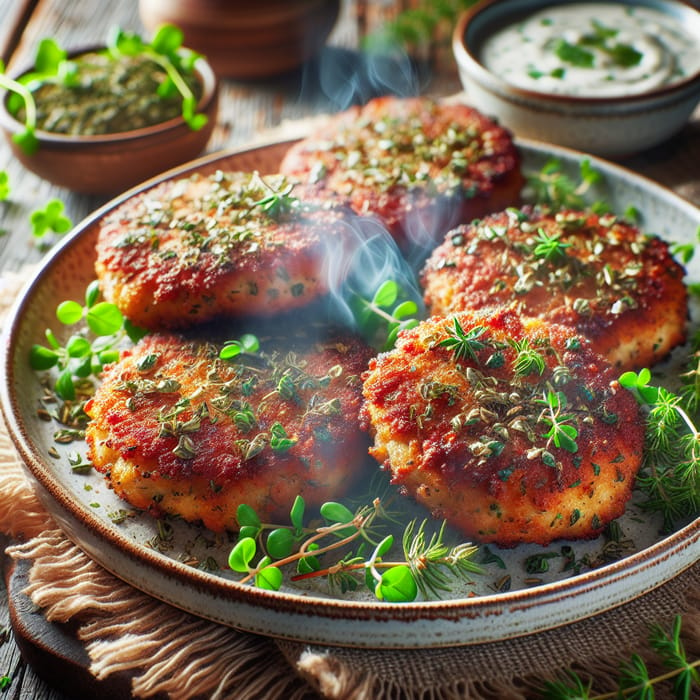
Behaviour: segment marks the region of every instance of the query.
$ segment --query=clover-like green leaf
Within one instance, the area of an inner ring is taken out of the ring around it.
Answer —
[[[405,565],[400,565],[390,568],[384,572],[380,580],[375,587],[375,595],[380,600],[385,600],[389,602],[410,602],[416,599],[418,591],[418,587],[411,571],[409,567]]]
[[[247,573],[250,569],[250,564],[257,552],[257,546],[255,540],[249,537],[245,537],[237,542],[231,551],[228,560],[228,564],[231,569],[240,573]]]
[[[56,310],[56,316],[60,322],[66,325],[70,325],[78,323],[83,317],[83,307],[77,302],[70,300],[66,300],[59,304]]]
[[[272,566],[265,566],[255,575],[255,582],[258,587],[267,590],[276,591],[280,589],[283,579],[283,575],[279,568]]]
[[[85,317],[89,328],[94,333],[99,336],[105,336],[113,334],[121,329],[123,322],[123,317],[120,311],[116,305],[109,302],[98,302],[87,310]]]
[[[282,559],[290,555],[293,550],[294,544],[294,537],[291,531],[285,528],[277,528],[270,531],[267,537],[266,546],[268,552],[273,559]]]

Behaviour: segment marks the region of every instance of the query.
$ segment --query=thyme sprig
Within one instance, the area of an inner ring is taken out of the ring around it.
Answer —
[[[586,681],[577,673],[571,669],[567,670],[564,678],[554,681],[548,681],[541,686],[539,696],[543,700],[607,700],[618,699],[653,700],[660,685],[666,683],[671,683],[673,696],[678,700],[690,700],[695,689],[700,688],[700,660],[690,661],[681,639],[682,623],[681,617],[677,614],[669,632],[658,624],[652,625],[648,636],[649,646],[657,654],[660,661],[669,671],[655,676],[651,675],[644,659],[637,652],[621,665],[617,681],[618,687],[614,692],[600,693],[595,692],[590,681]]]
[[[486,331],[485,327],[479,325],[475,326],[468,331],[464,331],[457,317],[455,315],[452,326],[449,329],[449,336],[439,341],[438,345],[452,350],[454,359],[457,361],[468,359],[478,363],[477,351],[478,352],[486,348],[487,344],[481,339],[484,335]]]
[[[665,529],[672,530],[675,523],[683,518],[696,515],[700,510],[700,432],[692,416],[697,407],[697,395],[694,382],[686,384],[686,388],[679,393],[650,384],[652,374],[647,368],[638,372],[625,372],[620,378],[620,384],[632,392],[647,411],[646,446],[643,466],[637,480],[638,487],[646,496],[647,500],[640,505],[644,510],[662,513]],[[694,378],[697,371],[697,354],[695,354],[689,374]]]
[[[276,220],[280,220],[301,208],[301,200],[291,195],[294,187],[294,183],[287,183],[283,188],[279,189],[274,188],[267,180],[256,173],[256,178],[269,193],[268,195],[254,202],[251,208],[258,207],[271,218]]]
[[[427,536],[425,520],[418,527],[413,520],[405,527],[402,538],[403,558],[398,560],[385,559],[394,546],[394,535],[388,534],[380,538],[376,520],[389,519],[380,498],[375,498],[371,505],[361,506],[354,512],[341,503],[329,502],[322,504],[319,511],[326,524],[314,527],[304,525],[305,501],[298,495],[290,511],[291,526],[264,524],[252,508],[244,503],[238,508],[237,517],[240,529],[238,541],[231,551],[228,562],[231,569],[243,575],[240,581],[268,590],[280,590],[283,580],[282,568],[294,564],[297,572],[290,577],[295,582],[325,576],[330,586],[339,586],[343,591],[355,590],[364,583],[381,601],[404,602],[415,600],[418,594],[438,596],[441,592],[450,590],[451,578],[469,579],[471,574],[481,573],[481,568],[471,560],[478,548],[468,543],[450,547],[444,541],[445,523],[437,533]],[[322,560],[332,552],[343,553],[338,560],[326,563]]]
[[[540,228],[537,235],[534,240],[534,244],[533,252],[535,257],[543,259],[549,262],[559,262],[566,257],[566,249],[570,248],[572,244],[561,241],[562,231],[556,232],[549,236],[544,230]]]

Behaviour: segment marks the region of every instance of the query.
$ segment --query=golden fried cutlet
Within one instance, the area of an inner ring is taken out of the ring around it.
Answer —
[[[106,299],[115,303],[134,324],[150,329],[180,329],[221,316],[271,316],[302,307],[328,292],[328,283],[323,272],[328,244],[343,245],[339,241],[351,233],[346,222],[347,211],[308,202],[300,202],[282,176],[266,176],[264,181],[256,173],[218,172],[209,176],[195,175],[189,178],[168,181],[132,197],[101,222],[97,246],[96,272]]]
[[[434,514],[474,540],[508,546],[524,543],[546,544],[558,538],[593,538],[624,511],[641,461],[644,442],[644,422],[635,398],[616,381],[617,372],[579,336],[567,328],[536,319],[522,319],[508,310],[484,315],[466,311],[449,318],[433,317],[400,334],[395,348],[372,359],[364,378],[362,422],[375,441],[370,453],[391,473],[394,484]]]
[[[214,532],[237,528],[236,509],[243,502],[254,508],[263,519],[286,517],[296,496],[301,495],[310,507],[343,495],[361,478],[367,468],[367,438],[358,426],[361,397],[361,372],[367,367],[368,348],[354,340],[335,339],[304,349],[239,357],[235,361],[219,360],[217,347],[207,343],[186,341],[174,334],[153,334],[146,337],[105,370],[103,381],[86,407],[90,420],[86,433],[90,456],[96,468],[105,475],[115,492],[135,507],[158,515],[166,513],[180,516],[187,521],[200,521]]]
[[[462,104],[437,102],[428,98],[379,97],[332,117],[310,136],[292,146],[282,161],[280,171],[314,188],[320,196],[345,200],[358,214],[378,216],[403,248],[416,244],[423,248],[431,247],[454,225],[519,202],[523,179],[520,169],[520,157],[509,132],[471,107]]]
[[[648,367],[661,359],[675,346],[685,341],[688,312],[688,294],[683,280],[684,270],[672,257],[667,243],[614,216],[575,211],[551,213],[528,207],[497,213],[451,230],[426,262],[421,278],[426,305],[432,314],[447,315],[457,311],[499,306],[516,309],[519,313],[566,325],[590,339],[594,348],[620,369]]]

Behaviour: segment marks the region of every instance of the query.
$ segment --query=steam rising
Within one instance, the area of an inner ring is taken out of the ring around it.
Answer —
[[[354,215],[349,219],[347,237],[334,237],[328,241],[323,272],[330,292],[329,311],[329,320],[357,330],[356,310],[352,305],[359,298],[370,301],[377,290],[386,280],[396,281],[403,293],[403,298],[415,301],[421,313],[423,308],[421,292],[413,269],[401,253],[395,241],[383,225],[375,218]]]
[[[406,97],[419,95],[422,89],[421,80],[415,64],[403,50],[396,49],[386,53],[371,51],[357,52],[335,47],[325,47],[316,60],[306,65],[303,69],[300,99],[327,102],[326,109],[330,111],[339,111],[344,110],[355,104],[363,104],[374,97],[388,95]]]

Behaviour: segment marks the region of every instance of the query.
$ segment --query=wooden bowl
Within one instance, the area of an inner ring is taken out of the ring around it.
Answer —
[[[139,0],[139,9],[142,22],[150,32],[163,23],[173,23],[183,30],[187,46],[204,54],[219,75],[237,79],[257,79],[279,75],[297,68],[322,47],[336,22],[340,8],[340,0],[259,0],[255,3],[244,0]]]
[[[28,170],[53,183],[79,193],[101,195],[117,194],[153,176],[190,160],[203,152],[215,126],[218,104],[218,82],[212,67],[204,59],[199,59],[196,68],[203,90],[197,109],[208,116],[208,123],[198,131],[194,131],[179,117],[151,126],[113,134],[89,136],[64,135],[40,130],[35,131],[40,145],[34,154],[28,155],[11,139],[14,135],[23,131],[25,127],[11,115],[7,108],[7,96],[0,103],[0,126],[11,147],[13,154]],[[71,58],[94,49],[93,48],[71,52]],[[13,77],[21,75],[28,70],[16,72]]]

